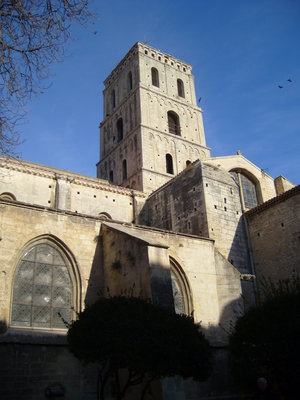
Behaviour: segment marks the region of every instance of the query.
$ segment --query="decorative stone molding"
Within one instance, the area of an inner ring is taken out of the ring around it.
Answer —
[[[93,178],[57,169],[44,166],[26,161],[20,160],[7,159],[4,157],[0,157],[0,167],[10,170],[28,174],[42,177],[54,180],[58,179],[62,179],[74,184],[81,186],[93,188],[99,190],[126,195],[132,197],[132,189],[124,188],[109,184],[107,181],[97,178]],[[145,198],[147,197],[144,193],[136,191],[135,194],[138,197]]]

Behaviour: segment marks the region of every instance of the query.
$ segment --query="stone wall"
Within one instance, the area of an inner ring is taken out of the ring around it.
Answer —
[[[1,379],[0,392],[1,399],[14,400],[20,399],[29,400],[38,400],[47,398],[45,394],[46,390],[57,388],[64,394],[62,397],[51,397],[54,398],[80,400],[80,399],[93,400],[96,398],[96,366],[85,367],[76,359],[70,354],[67,346],[59,343],[55,344],[39,343],[38,338],[31,338],[30,343],[20,343],[15,336],[11,336],[4,339],[0,338],[0,357],[1,361],[0,370]]]
[[[47,240],[59,247],[69,260],[75,275],[74,300],[74,308],[79,310],[105,292],[107,286],[111,294],[119,294],[133,287],[136,295],[142,295],[164,305],[169,305],[172,300],[170,272],[170,257],[174,260],[182,272],[191,298],[195,321],[201,321],[202,328],[212,344],[217,346],[226,344],[226,336],[219,323],[224,327],[234,320],[241,305],[240,275],[236,269],[215,251],[213,240],[113,222],[102,222],[97,218],[15,202],[1,201],[0,208],[1,231],[0,254],[1,273],[0,302],[0,318],[3,328],[6,324],[10,329],[0,335],[0,352],[3,360],[7,360],[5,376],[10,385],[3,385],[0,389],[8,399],[14,399],[19,397],[17,385],[21,387],[25,399],[41,399],[47,387],[59,383],[64,386],[66,399],[91,399],[95,394],[95,369],[86,370],[69,354],[66,346],[64,330],[10,328],[10,318],[14,273],[25,248],[39,241]]]
[[[294,184],[283,176],[278,176],[280,177],[275,178],[274,182],[275,184],[277,196],[295,187],[295,184]]]
[[[177,234],[159,230],[116,224],[112,222],[104,222],[102,228],[105,264],[104,282],[112,282],[113,294],[118,294],[122,291],[127,290],[135,283],[134,292],[137,296],[141,290],[143,295],[160,304],[169,304],[168,295],[170,288],[170,257],[176,262],[183,274],[186,286],[189,291],[195,321],[200,321],[203,328],[212,343],[225,343],[224,330],[219,327],[219,322],[226,326],[235,319],[242,308],[240,274],[214,247],[213,241],[206,239],[189,235]]]
[[[248,248],[242,213],[239,191],[236,183],[227,172],[206,163],[197,162],[187,168],[179,175],[152,194],[147,200],[144,213],[140,216],[148,219],[148,225],[174,231],[192,234],[213,239],[218,250],[227,259],[243,273],[249,273],[249,268]]]
[[[267,278],[269,277],[275,282],[281,279],[291,278],[295,274],[299,276],[300,272],[300,185],[285,193],[246,213],[250,231],[253,254],[258,284],[263,277]]]
[[[74,306],[80,310],[89,296],[90,301],[97,296],[97,292],[101,289],[102,279],[101,280],[102,266],[101,254],[98,244],[101,222],[97,219],[40,208],[17,203],[0,202],[1,229],[0,256],[1,274],[0,301],[0,319],[9,325],[13,282],[15,270],[25,250],[30,244],[34,245],[36,240],[48,240],[53,241],[54,245],[59,247],[70,261],[76,281],[74,292]]]
[[[250,273],[248,246],[240,199],[240,195],[238,186],[229,173],[221,169],[210,165],[208,160],[202,167],[202,182],[205,201],[205,207],[207,218],[207,229],[210,238],[215,240],[216,247],[224,257],[232,263],[242,273]]]
[[[13,195],[17,201],[67,211],[94,216],[98,216],[103,213],[113,219],[127,222],[131,222],[135,219],[134,201],[140,203],[144,201],[146,196],[142,193],[111,185],[106,181],[94,178],[87,177],[69,172],[43,166],[23,161],[15,161],[11,159],[0,158],[1,165],[0,178],[0,195],[3,193],[9,193]]]

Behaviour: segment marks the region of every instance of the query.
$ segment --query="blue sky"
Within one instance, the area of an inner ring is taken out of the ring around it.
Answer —
[[[51,66],[52,77],[50,86],[43,94],[29,102],[26,123],[19,129],[24,143],[18,148],[23,159],[91,176],[96,176],[96,164],[99,160],[99,124],[102,119],[102,82],[135,42],[141,41],[185,61],[193,66],[197,97],[201,97],[207,145],[211,148],[213,156],[236,154],[237,150],[273,177],[282,175],[296,183],[300,182],[300,0],[194,0],[188,1],[170,0],[94,0],[92,6],[98,13],[98,20],[90,30],[84,30],[77,26],[73,27],[73,40],[69,44],[64,62]]]

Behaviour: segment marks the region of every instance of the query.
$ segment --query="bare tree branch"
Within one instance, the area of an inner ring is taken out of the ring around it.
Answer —
[[[89,11],[89,0],[0,0],[0,154],[12,155],[15,147],[20,141],[17,129],[18,124],[25,114],[25,105],[32,95],[38,95],[43,88],[41,83],[49,77],[49,68],[51,63],[62,60],[64,56],[65,44],[70,39],[71,33],[70,26],[75,21],[85,27],[96,17]]]

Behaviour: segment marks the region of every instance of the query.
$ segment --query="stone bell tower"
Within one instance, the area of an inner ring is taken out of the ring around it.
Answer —
[[[100,127],[100,150],[101,159],[97,165],[97,177],[107,179],[112,183],[149,193],[161,186],[184,169],[189,163],[199,159],[204,159],[210,157],[210,152],[206,145],[202,117],[202,110],[197,106],[195,93],[194,80],[191,70],[191,66],[166,54],[141,43],[136,43],[122,60],[105,80],[104,97],[104,117]]]

